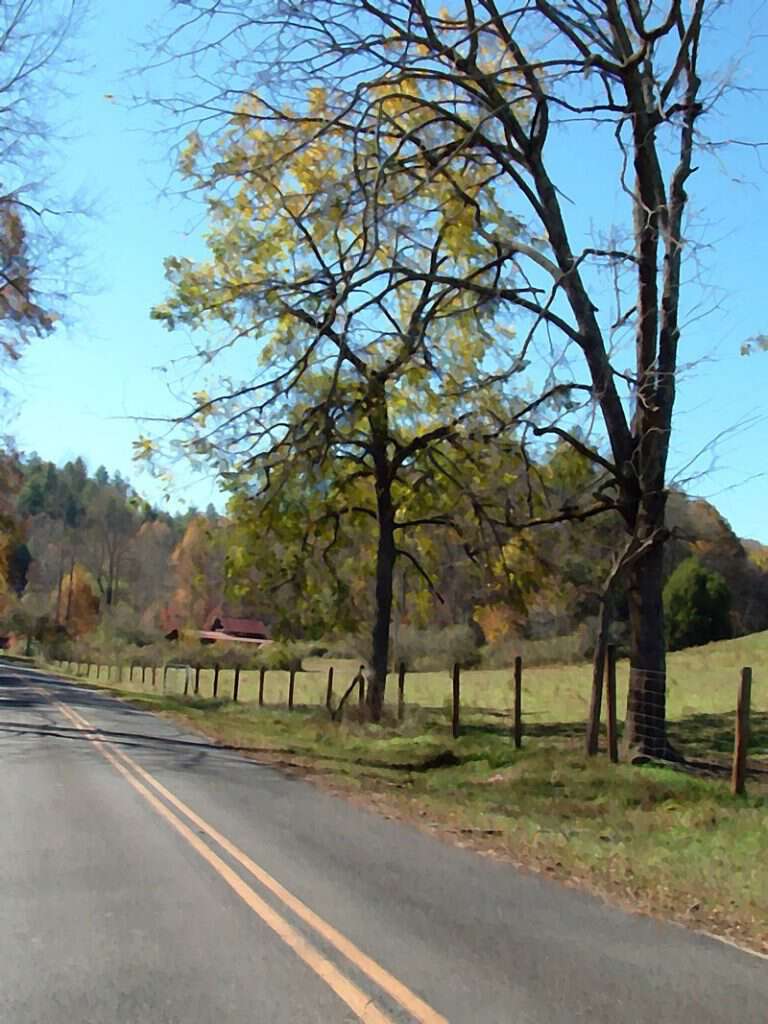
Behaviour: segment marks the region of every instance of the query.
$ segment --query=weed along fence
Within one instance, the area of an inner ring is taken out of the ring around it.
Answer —
[[[630,668],[617,660],[615,648],[608,648],[602,674],[593,679],[591,664],[524,667],[521,656],[507,669],[466,669],[458,665],[440,672],[412,671],[402,664],[388,677],[385,712],[388,723],[419,718],[425,727],[444,729],[456,738],[468,732],[490,732],[507,735],[518,749],[526,737],[585,745],[586,754],[608,756],[611,761],[620,761]],[[276,711],[324,710],[333,721],[364,716],[367,680],[363,667],[351,659],[308,658],[292,669],[224,667],[171,661],[159,666],[133,664],[111,665],[69,661],[55,663],[69,674],[107,686],[196,699],[211,707],[235,703]],[[765,692],[753,686],[752,669],[727,664],[701,684],[707,670],[701,656],[694,651],[685,655],[693,667],[683,672],[675,668],[681,657],[673,654],[664,687],[652,684],[644,688],[644,705],[635,716],[635,735],[640,735],[654,700],[665,702],[670,743],[697,765],[709,760],[712,771],[723,775],[732,768],[733,793],[744,793],[750,770],[768,773],[768,703]],[[654,716],[649,713],[648,728],[654,727]]]
[[[337,721],[352,709],[365,707],[368,681],[364,665],[357,665],[353,673],[346,665],[331,664],[327,666],[287,670],[266,668],[244,670],[240,667],[206,666],[176,662],[155,666],[132,663],[118,665],[63,660],[54,662],[63,671],[80,679],[129,690],[137,687],[145,691],[214,700],[255,703],[262,707],[286,709],[325,707]],[[401,722],[410,710],[429,710],[447,715],[454,737],[460,736],[464,711],[473,721],[488,715],[500,718],[509,717],[516,746],[521,746],[523,730],[523,659],[517,656],[506,687],[481,695],[476,682],[484,673],[464,671],[458,663],[447,673],[409,673],[403,663],[389,676],[387,687],[387,710]],[[471,680],[469,691],[464,684],[469,676]],[[423,686],[425,676],[429,676],[429,686]],[[491,700],[478,702],[482,695]],[[313,663],[321,659],[306,659]]]

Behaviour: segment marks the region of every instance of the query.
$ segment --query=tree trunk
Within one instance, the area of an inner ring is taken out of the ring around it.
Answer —
[[[630,637],[630,675],[626,722],[624,733],[624,747],[630,757],[643,756],[662,758],[674,756],[667,742],[666,731],[666,650],[664,616],[662,600],[663,580],[663,542],[654,544],[643,557],[632,564],[627,573]]]
[[[70,562],[70,568],[68,590],[66,608],[64,620],[66,625],[70,622],[71,614],[73,591],[73,582],[75,562],[74,554],[72,554]]]
[[[389,456],[390,432],[385,379],[374,375],[369,382],[368,400],[369,404],[368,417],[371,439],[369,451],[374,465],[378,537],[377,541],[374,620],[372,634],[372,678],[369,683],[367,701],[369,716],[374,723],[380,721],[383,708],[389,658],[394,572],[396,557],[395,530],[395,509],[392,493],[392,467]]]
[[[586,743],[586,753],[590,756],[596,755],[598,751],[599,733],[599,725],[601,712],[606,653],[612,613],[610,588],[601,597],[600,609],[593,658],[593,677],[591,701],[587,726]]]
[[[57,625],[61,623],[61,604],[63,587],[64,567],[64,551],[62,546],[60,553],[60,558],[58,574],[57,594],[56,603],[55,621]]]
[[[110,556],[108,566],[108,571],[106,591],[105,596],[106,604],[108,608],[112,606],[113,598],[113,590],[114,570],[113,559],[111,555]]]
[[[387,485],[378,496],[379,528],[376,563],[375,605],[372,639],[372,675],[368,689],[368,708],[371,719],[376,723],[380,720],[383,708],[389,659],[391,614],[392,610],[394,569],[396,556],[394,522],[394,514],[390,491]]]

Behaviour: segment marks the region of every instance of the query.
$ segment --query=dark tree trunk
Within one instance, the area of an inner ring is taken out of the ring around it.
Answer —
[[[601,602],[593,658],[593,674],[592,691],[586,738],[586,752],[590,757],[598,753],[599,735],[606,653],[612,613],[611,596],[609,590],[601,595]]]
[[[105,592],[105,599],[107,607],[111,607],[113,603],[115,590],[116,562],[114,551],[110,551],[108,559],[107,570],[107,582]]]
[[[392,492],[393,468],[388,454],[391,442],[385,379],[373,375],[369,382],[368,412],[371,440],[369,451],[374,465],[376,496],[376,513],[378,534],[375,575],[375,603],[372,636],[372,676],[368,688],[367,700],[368,712],[372,721],[380,721],[383,709],[390,649],[390,633],[392,612],[394,571],[396,558],[395,525],[396,512]]]
[[[57,625],[61,623],[61,608],[63,588],[64,566],[64,553],[63,548],[60,553],[60,558],[58,574],[57,594],[56,603],[55,621]]]
[[[70,562],[70,566],[68,590],[65,617],[65,623],[69,623],[71,617],[71,613],[73,592],[73,582],[75,562],[74,555],[72,555]]]
[[[666,649],[664,616],[662,599],[663,581],[663,543],[655,543],[644,557],[633,563],[627,572],[630,637],[630,676],[624,742],[625,749],[630,756],[644,755],[656,758],[672,756],[666,737]]]
[[[389,658],[394,569],[396,557],[394,514],[390,490],[388,485],[377,494],[378,514],[378,540],[376,562],[375,605],[372,639],[372,676],[368,689],[368,708],[371,719],[375,722],[380,720],[383,708]]]

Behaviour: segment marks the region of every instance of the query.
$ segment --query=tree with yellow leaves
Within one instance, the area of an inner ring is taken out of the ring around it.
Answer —
[[[362,274],[352,291],[339,287],[336,271],[295,277],[295,293],[276,304],[290,319],[300,308],[310,316],[305,325],[327,339],[351,297],[366,294],[372,309],[383,280],[451,296],[455,311],[485,306],[497,341],[511,319],[524,326],[524,337],[510,346],[502,369],[515,365],[511,355],[538,354],[538,404],[532,404],[525,422],[532,437],[563,440],[594,463],[602,478],[596,491],[534,523],[619,515],[625,536],[616,565],[628,587],[631,671],[625,737],[629,749],[643,756],[675,757],[666,738],[663,549],[669,535],[667,474],[678,373],[678,349],[685,340],[687,261],[692,248],[686,220],[695,169],[707,150],[701,134],[705,116],[728,94],[721,43],[741,27],[734,3],[672,0],[528,0],[507,8],[491,0],[469,0],[451,5],[413,0],[312,0],[288,6],[269,1],[221,5],[210,0],[191,0],[171,8],[180,14],[164,44],[194,62],[204,49],[206,87],[214,80],[216,47],[223,51],[222,78],[206,94],[205,119],[254,93],[255,83],[272,83],[253,107],[243,106],[225,160],[215,146],[209,164],[213,176],[233,165],[254,188],[248,205],[257,221],[270,206],[270,174],[253,167],[238,132],[263,132],[274,140],[275,173],[309,160],[282,188],[298,224],[311,214],[339,244],[339,264]],[[584,205],[569,197],[588,178],[587,196],[608,195],[609,220],[584,230]],[[185,297],[201,280],[178,265],[169,267]],[[227,27],[216,44],[197,35],[202,24]],[[440,231],[440,247],[419,246],[420,232]],[[208,311],[226,307],[226,293],[212,288]],[[240,282],[247,295],[253,268],[244,260]],[[326,303],[311,313],[305,306],[323,295]],[[543,416],[547,396],[563,400]],[[591,438],[575,427],[599,423]],[[309,102],[296,104],[294,97],[309,90]],[[208,142],[197,139],[195,159]],[[374,269],[383,245],[387,258]]]
[[[195,265],[175,258],[166,263],[173,294],[153,314],[172,328],[184,325],[220,337],[219,348],[238,345],[252,352],[250,376],[194,395],[185,447],[192,456],[211,460],[238,498],[232,508],[261,529],[268,522],[283,540],[284,579],[305,559],[325,558],[343,541],[348,520],[369,520],[374,530],[370,713],[375,721],[381,717],[389,658],[395,561],[407,560],[430,589],[426,533],[461,530],[456,512],[463,503],[471,513],[472,479],[499,471],[500,456],[490,443],[498,423],[509,419],[508,402],[501,384],[517,366],[497,352],[496,337],[503,333],[495,307],[482,299],[467,300],[455,286],[439,277],[472,279],[491,287],[497,276],[479,260],[463,198],[480,188],[479,171],[468,165],[450,187],[441,181],[408,203],[409,174],[395,173],[378,188],[376,209],[371,213],[364,190],[355,186],[359,166],[372,156],[365,145],[350,148],[326,96],[313,91],[307,98],[306,113],[327,128],[306,138],[306,120],[283,119],[280,132],[260,124],[269,111],[255,99],[235,113],[217,147],[216,167],[210,172],[200,137],[191,136],[181,166],[210,199],[209,261]],[[381,98],[388,115],[402,127],[410,116],[414,83],[405,83],[399,99]],[[422,267],[432,268],[430,280],[419,280]],[[488,328],[492,312],[497,325],[494,334]],[[253,550],[248,565],[263,556]],[[293,543],[284,544],[287,526]]]

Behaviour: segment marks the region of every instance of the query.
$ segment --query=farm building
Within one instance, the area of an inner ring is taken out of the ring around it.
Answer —
[[[268,628],[264,622],[255,618],[229,616],[217,610],[212,613],[205,622],[203,629],[199,631],[199,637],[203,643],[213,643],[219,640],[234,642],[261,644],[269,640]]]

